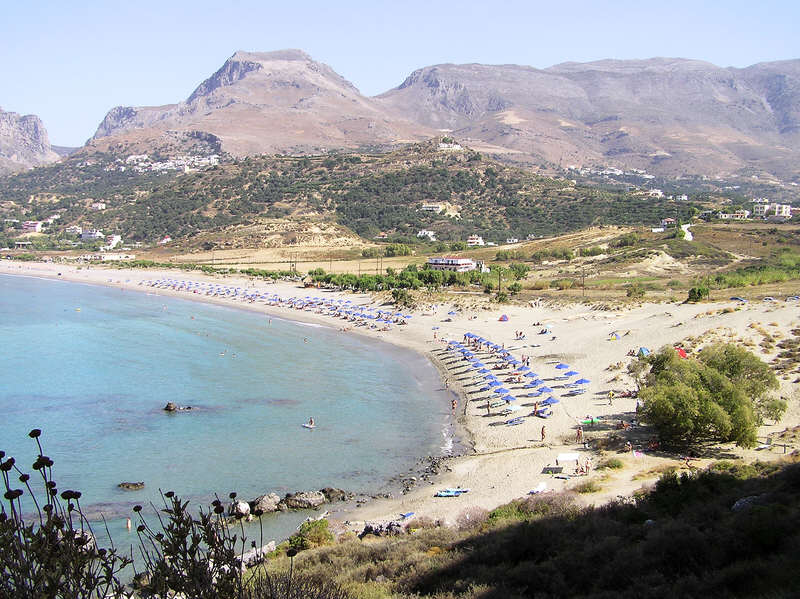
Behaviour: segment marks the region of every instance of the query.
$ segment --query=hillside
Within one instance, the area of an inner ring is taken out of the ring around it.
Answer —
[[[416,241],[419,229],[433,230],[439,240],[460,241],[477,232],[488,241],[505,242],[506,238],[550,235],[598,224],[655,224],[665,216],[689,217],[695,209],[690,203],[654,198],[617,188],[603,188],[533,175],[523,170],[494,162],[467,148],[455,149],[438,139],[384,154],[349,154],[301,157],[261,156],[237,160],[192,173],[173,171],[136,173],[130,168],[124,171],[119,160],[107,155],[95,155],[90,162],[74,155],[65,164],[0,179],[0,197],[4,198],[4,216],[43,220],[54,212],[62,213],[54,230],[61,231],[69,225],[89,226],[119,233],[128,241],[155,242],[166,234],[188,246],[201,241],[205,247],[263,247],[266,242],[251,228],[265,222],[306,221],[311,227],[330,222],[369,239],[382,232],[389,241]],[[106,203],[106,210],[90,210],[91,200],[100,198]],[[282,240],[287,246],[297,242],[296,228]],[[251,227],[246,240],[237,240],[236,229]],[[442,211],[422,211],[423,204],[437,205]]]
[[[698,173],[711,176],[768,172],[789,178],[798,176],[797,159],[800,152],[800,60],[757,64],[745,69],[725,68],[697,60],[655,58],[647,60],[606,60],[589,63],[566,63],[543,69],[517,65],[445,64],[426,67],[413,72],[400,86],[377,97],[386,107],[429,127],[447,128],[479,149],[500,154],[517,161],[563,166],[615,165],[624,168],[636,168],[663,175]]]

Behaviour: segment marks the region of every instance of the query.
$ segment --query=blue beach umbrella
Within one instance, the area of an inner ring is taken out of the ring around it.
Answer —
[[[555,366],[556,369],[564,370],[562,369],[569,369],[569,367],[568,365],[563,363],[560,363]]]
[[[530,370],[531,369],[527,366],[522,366],[516,370],[522,372]]]
[[[527,372],[524,376],[531,378],[537,378],[540,376],[536,373],[531,371],[529,372]]]
[[[502,386],[495,389],[494,390],[495,393],[503,393],[508,394],[509,392],[510,391]]]
[[[571,370],[563,374],[566,376],[575,376],[579,374],[579,372],[572,370]]]
[[[507,402],[516,401],[516,397],[513,396],[509,394],[502,397],[501,396],[501,400],[503,400]]]
[[[559,400],[551,396],[541,402],[539,402],[543,405],[552,405],[560,402],[559,401]]]
[[[575,381],[576,384],[588,384],[591,382],[590,380],[585,378],[582,378]]]
[[[554,390],[546,386],[543,386],[538,389],[541,393],[552,393],[553,391]]]

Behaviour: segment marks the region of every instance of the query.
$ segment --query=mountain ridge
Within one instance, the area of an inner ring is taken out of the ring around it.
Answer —
[[[602,165],[641,169],[670,177],[686,173],[724,176],[766,173],[792,179],[800,175],[800,59],[766,62],[743,67],[719,67],[703,60],[669,57],[629,60],[607,59],[589,62],[564,62],[542,69],[524,65],[438,64],[414,70],[396,87],[370,98],[326,64],[315,61],[300,49],[267,52],[236,51],[217,71],[199,84],[183,101],[162,106],[112,108],[87,146],[102,149],[119,142],[133,150],[173,143],[180,147],[189,132],[203,132],[216,137],[222,150],[236,156],[264,153],[317,153],[335,149],[386,147],[431,137],[445,129],[480,150],[511,161],[546,168]]]

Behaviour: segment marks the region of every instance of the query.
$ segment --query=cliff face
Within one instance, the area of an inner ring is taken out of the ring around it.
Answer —
[[[34,115],[28,115],[22,116],[16,113],[0,110],[0,174],[11,172],[56,161],[60,157],[51,149],[46,129],[40,119]]]
[[[415,71],[400,86],[376,98],[390,110],[427,126],[452,128],[457,137],[484,143],[489,151],[511,150],[520,160],[545,161],[561,165],[614,164],[668,174],[688,172],[723,174],[749,169],[785,174],[797,172],[800,144],[800,60],[761,64],[744,69],[722,68],[701,61],[664,58],[628,61],[607,60],[590,63],[566,63],[541,70],[517,65],[436,65]]]
[[[286,50],[269,53],[237,52],[213,75],[201,83],[184,102],[158,107],[116,107],[107,114],[90,143],[99,145],[145,138],[158,142],[168,132],[200,131],[210,133],[221,140],[222,149],[235,155],[295,151],[323,151],[329,148],[355,147],[370,144],[383,144],[421,138],[430,133],[426,128],[392,116],[373,100],[362,96],[354,86],[326,65],[316,62],[300,50]]]

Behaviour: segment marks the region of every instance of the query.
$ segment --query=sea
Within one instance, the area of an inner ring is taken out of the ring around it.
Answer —
[[[450,453],[455,437],[448,396],[435,369],[424,356],[379,341],[340,332],[334,321],[330,327],[301,323],[251,311],[130,290],[31,277],[0,275],[0,447],[28,472],[39,451],[27,432],[39,427],[45,454],[52,458],[58,488],[80,490],[83,509],[93,520],[106,519],[115,543],[123,547],[136,536],[124,526],[134,504],[160,505],[160,491],[172,490],[195,506],[207,505],[216,497],[226,501],[231,490],[246,500],[271,492],[279,494],[330,486],[365,495],[391,490],[391,479],[414,468],[422,457]],[[311,512],[275,514],[263,519],[265,539],[285,539]],[[143,490],[129,491],[117,487],[120,482],[145,482]],[[167,414],[163,409],[168,401],[191,409]],[[300,426],[311,418],[317,423],[313,430]]]

